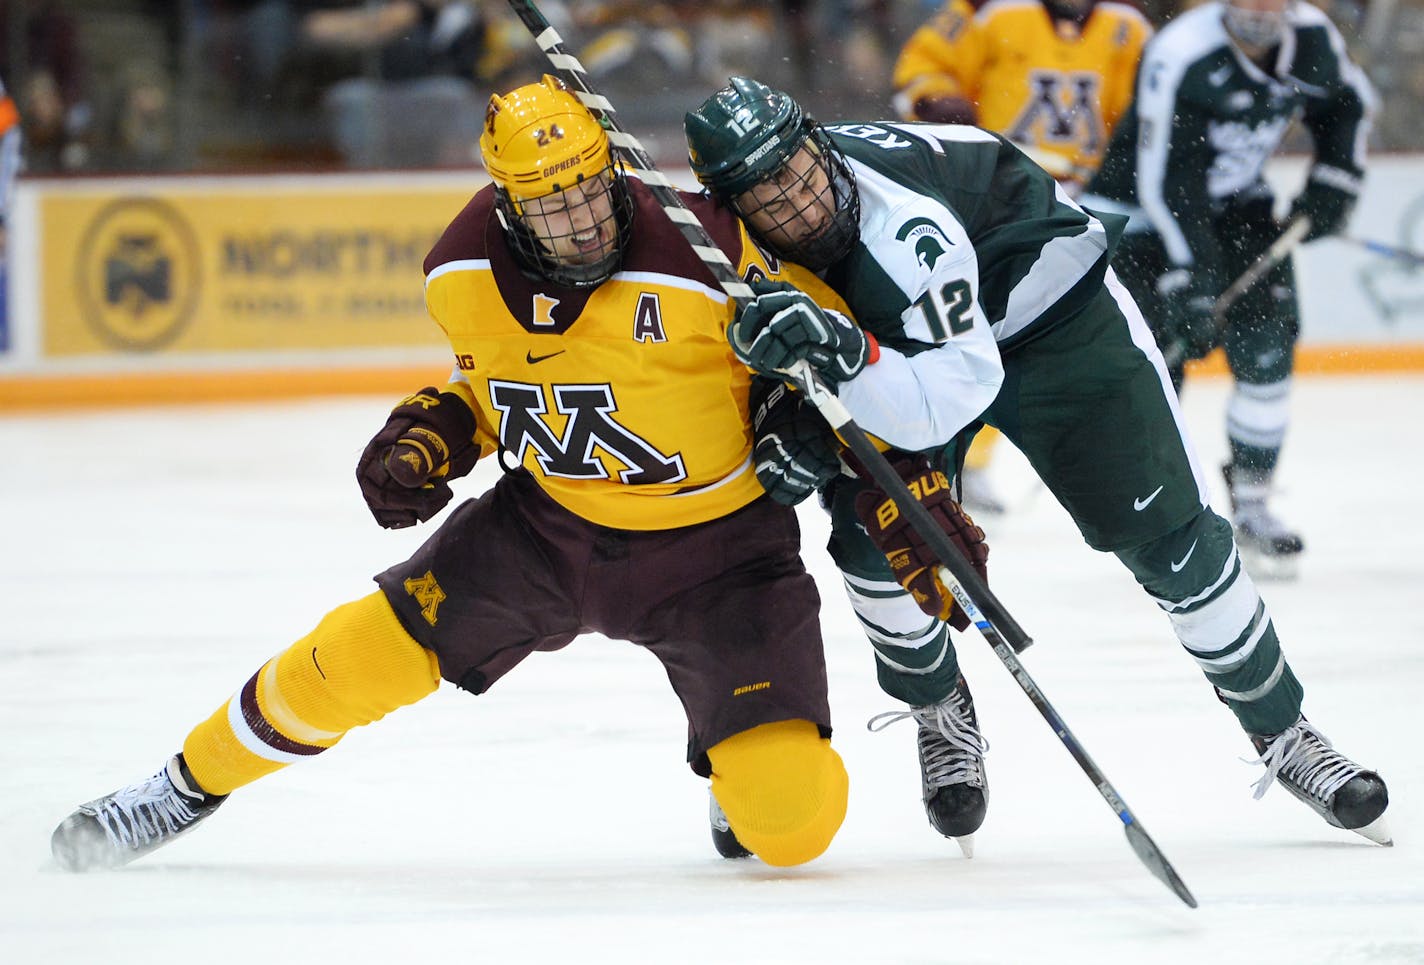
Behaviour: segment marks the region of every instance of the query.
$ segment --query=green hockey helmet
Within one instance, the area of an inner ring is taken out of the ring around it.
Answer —
[[[699,181],[720,199],[730,199],[775,174],[798,149],[815,128],[799,104],[787,94],[749,78],[733,76],[728,85],[714,93],[695,110],[685,115],[684,126],[692,169]]]
[[[827,134],[790,95],[749,78],[736,76],[683,118],[692,171],[712,196],[741,215],[755,238],[776,255],[819,271],[848,253],[858,237],[859,201],[853,171]],[[756,207],[746,208],[750,192],[760,184],[785,182],[786,209],[818,225],[815,231],[792,239],[781,224],[763,224]],[[808,178],[793,179],[783,173],[802,150],[809,152],[813,167],[824,173],[816,193],[806,190]],[[825,216],[812,215],[812,208],[825,210]]]

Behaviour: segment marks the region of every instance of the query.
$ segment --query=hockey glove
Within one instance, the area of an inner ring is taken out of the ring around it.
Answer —
[[[357,466],[357,477],[363,497],[379,525],[389,529],[404,528],[426,521],[441,511],[454,495],[447,480],[468,474],[482,454],[474,439],[477,424],[473,413],[462,397],[427,386],[403,400],[392,412],[386,423],[364,449]]]
[[[947,94],[921,96],[913,102],[913,119],[917,121],[940,124],[966,124],[971,125],[977,123],[977,112],[973,103],[965,98]]]
[[[1311,218],[1311,228],[1303,241],[1308,242],[1336,233],[1343,228],[1357,199],[1357,195],[1325,182],[1312,178],[1295,198],[1291,206],[1288,221],[1293,221],[1298,215]]]
[[[772,499],[784,505],[796,505],[839,474],[841,465],[838,454],[839,440],[824,419],[798,394],[779,381],[766,378],[754,378],[750,398],[753,416],[754,443],[752,457],[757,478]]]
[[[873,486],[856,495],[855,509],[871,540],[886,556],[896,580],[909,592],[920,609],[962,631],[969,627],[968,617],[954,603],[953,598],[937,574],[942,562],[900,511],[896,503],[877,487]],[[952,498],[949,481],[943,472],[933,468],[922,454],[899,456],[891,464],[915,496],[981,578],[987,579],[988,548],[984,533]]]
[[[1167,272],[1157,279],[1156,288],[1163,301],[1166,317],[1165,331],[1171,336],[1162,349],[1169,362],[1201,358],[1210,353],[1217,344],[1221,334],[1214,312],[1215,296],[1206,290],[1200,279],[1188,268],[1178,268]]]
[[[872,360],[873,342],[854,322],[837,312],[822,309],[809,296],[787,284],[758,281],[752,287],[756,295],[740,312],[729,328],[729,336],[734,353],[751,369],[761,374],[774,376],[802,359],[807,360],[832,390],[840,383],[852,379]]]

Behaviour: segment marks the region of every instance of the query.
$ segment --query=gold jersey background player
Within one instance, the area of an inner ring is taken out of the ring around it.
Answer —
[[[1113,130],[1132,102],[1134,78],[1143,46],[1153,32],[1148,19],[1132,4],[1100,0],[991,0],[985,3],[951,0],[907,40],[893,69],[894,105],[902,120],[977,125],[1007,136],[1076,196],[1098,168]],[[996,514],[1006,508],[989,480],[988,466],[1000,433],[986,426],[968,450],[960,483],[966,508]]]
[[[613,161],[605,130],[557,80],[547,77],[490,100],[481,149],[494,184],[481,189],[455,218],[425,261],[427,305],[453,348],[458,369],[447,387],[425,387],[399,404],[358,461],[362,493],[380,525],[396,529],[431,519],[453,498],[449,482],[498,449],[506,473],[487,492],[456,507],[411,558],[376,576],[379,590],[332,610],[315,629],[268,661],[183,741],[181,749],[152,777],[83,805],[53,832],[52,853],[70,871],[118,866],[153,850],[204,821],[235,789],[333,747],[348,731],[434,693],[442,680],[481,695],[534,652],[559,650],[590,631],[634,642],[657,656],[688,717],[688,764],[710,783],[725,835],[713,837],[778,866],[802,863],[824,852],[844,818],[849,779],[829,740],[830,724],[816,585],[801,563],[796,513],[766,496],[752,468],[749,375],[725,337],[734,307],[647,189]],[[765,276],[797,283],[842,309],[844,304],[810,273],[765,259],[730,212],[689,193],[686,200],[743,277]],[[584,790],[616,797],[616,787]],[[473,817],[479,801],[460,806]]]
[[[907,40],[894,68],[895,107],[903,119],[947,123],[970,123],[1001,133],[1023,147],[1053,175],[1079,189],[1100,163],[1112,131],[1132,100],[1135,73],[1143,45],[1153,31],[1146,17],[1132,4],[1089,0],[992,0],[974,5],[967,0],[952,0]]]

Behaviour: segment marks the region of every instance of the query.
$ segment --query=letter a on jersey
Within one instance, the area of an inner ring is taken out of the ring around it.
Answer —
[[[662,318],[659,296],[652,292],[644,292],[640,294],[635,312],[633,333],[635,341],[661,343],[667,341]]]

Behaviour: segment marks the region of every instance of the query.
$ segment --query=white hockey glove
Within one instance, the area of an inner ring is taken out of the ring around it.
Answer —
[[[774,376],[801,360],[806,360],[832,389],[856,376],[872,358],[875,343],[854,322],[837,312],[822,309],[808,295],[786,284],[758,281],[752,286],[757,295],[740,313],[729,328],[729,337],[734,353],[751,369],[761,374]]]

